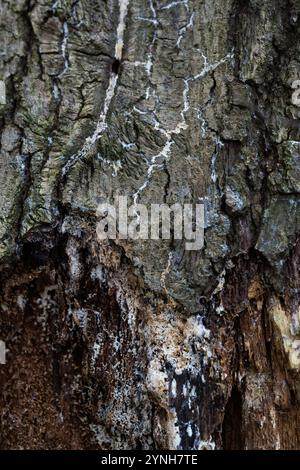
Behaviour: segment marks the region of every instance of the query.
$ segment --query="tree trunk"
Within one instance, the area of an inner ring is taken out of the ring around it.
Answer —
[[[0,364],[1,448],[58,449],[300,449],[300,293],[299,276],[300,248],[300,138],[299,86],[300,7],[299,0],[14,0],[1,0],[0,124],[1,134],[1,210],[0,223],[1,297],[0,340],[6,344],[5,364]],[[113,203],[115,196],[127,196],[130,204],[205,203],[205,244],[200,251],[187,251],[184,240],[99,240],[96,232],[99,203]]]

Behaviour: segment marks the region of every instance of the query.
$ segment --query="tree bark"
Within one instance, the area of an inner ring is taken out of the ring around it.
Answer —
[[[300,5],[298,0],[31,0],[1,1],[0,121],[1,139],[1,214],[0,218],[1,294],[0,338],[6,344],[6,364],[0,364],[1,449],[300,449],[300,299],[299,270],[300,116],[296,82],[299,78]],[[113,201],[116,195],[127,196],[130,203],[197,203],[204,199],[206,212],[205,245],[200,251],[185,251],[185,240],[99,240],[96,233],[98,204]]]

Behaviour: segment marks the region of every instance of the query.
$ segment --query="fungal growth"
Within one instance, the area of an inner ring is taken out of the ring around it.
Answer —
[[[51,449],[142,450],[158,456],[154,450],[175,450],[187,456],[190,450],[300,449],[300,110],[300,0],[71,0],[4,0],[0,6],[0,163],[0,447],[4,449]]]

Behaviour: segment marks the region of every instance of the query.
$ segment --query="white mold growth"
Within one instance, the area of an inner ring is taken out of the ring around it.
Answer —
[[[21,294],[17,296],[17,303],[18,307],[22,310],[20,311],[24,311],[27,301],[25,297]]]
[[[171,383],[171,396],[172,398],[176,398],[177,396],[177,384],[176,379],[173,379]]]
[[[70,241],[67,246],[66,251],[67,254],[69,259],[69,263],[70,271],[71,275],[74,280],[78,280],[80,278],[81,270],[81,265],[80,261],[79,254],[74,244]]]
[[[191,437],[192,437],[193,434],[191,425],[189,424],[188,423],[186,431],[188,436]]]
[[[96,279],[100,284],[100,285],[106,282],[106,274],[104,269],[102,265],[97,265],[91,272],[91,279],[95,281]]]
[[[272,426],[275,432],[276,437],[275,444],[275,448],[276,450],[280,450],[281,449],[281,445],[280,434],[277,429],[277,421],[276,412],[274,408],[271,408],[270,411],[270,415]]]
[[[36,301],[38,308],[38,309],[42,312],[37,315],[37,320],[42,326],[45,330],[47,327],[47,323],[49,314],[51,314],[56,307],[57,309],[57,303],[51,294],[52,292],[57,290],[58,286],[56,285],[51,285],[46,287],[45,288],[38,299]]]
[[[147,390],[152,394],[155,399],[159,400],[160,404],[166,409],[168,408],[168,392],[169,390],[168,383],[169,385],[167,373],[164,369],[163,365],[157,357],[150,362],[148,366],[148,370],[146,378],[146,382]]]
[[[210,338],[210,332],[203,324],[202,318],[198,315],[190,317],[185,321],[179,318],[175,317],[171,313],[161,318],[159,315],[150,322],[150,329],[149,336],[154,335],[159,342],[159,346],[162,355],[172,366],[178,376],[187,370],[196,375],[199,373],[199,363],[193,352],[194,345],[197,343],[206,356],[210,357],[211,353],[208,346],[208,341]],[[169,338],[166,343],[165,338]]]
[[[200,441],[200,436],[196,428],[196,421],[192,420],[187,422],[187,429],[179,429],[179,421],[174,403],[181,392],[189,409],[193,409],[197,395],[196,384],[201,376],[202,365],[208,364],[212,354],[210,349],[211,331],[203,324],[203,318],[199,315],[195,315],[188,318],[184,318],[174,312],[174,308],[170,307],[156,310],[155,314],[149,312],[145,334],[145,339],[148,346],[148,355],[149,361],[146,385],[148,391],[154,399],[167,413],[166,421],[162,424],[167,432],[169,449],[180,449],[182,434],[188,433],[189,437],[194,436],[195,450]],[[213,442],[209,442],[209,447],[213,447]],[[182,377],[187,377],[183,384]],[[195,355],[195,347],[199,353]],[[180,375],[180,382],[177,381]]]
[[[169,448],[172,450],[177,450],[181,449],[181,439],[179,427],[179,422],[175,409],[171,409],[169,413],[169,418],[167,422],[168,435],[169,439]]]
[[[88,310],[81,308],[77,308],[79,309],[70,310],[69,312],[72,316],[75,322],[81,329],[85,331],[87,326],[88,312]]]
[[[124,316],[125,314],[127,321],[128,325],[133,336],[135,335],[136,321],[136,317],[137,313],[136,311],[136,307],[130,297],[126,295],[126,291],[125,293],[121,286],[119,287],[117,291],[116,298],[121,311]]]
[[[215,444],[215,443],[210,436],[210,439],[205,441],[204,440],[200,440],[198,441],[198,445],[197,450],[215,450],[216,445]]]
[[[293,321],[295,322],[289,311],[284,310],[280,302],[280,300],[274,297],[270,300],[270,304],[269,311],[270,317],[276,326],[281,336],[281,340],[287,357],[289,362],[289,368],[296,370],[300,370],[300,341],[298,338],[298,331],[294,329]]]
[[[162,273],[160,278],[160,282],[162,287],[165,291],[167,294],[166,282],[166,278],[170,272],[171,270],[172,262],[174,253],[172,252],[170,252],[168,257],[168,261],[167,265],[165,269]]]
[[[93,345],[92,351],[91,362],[91,366],[94,371],[95,368],[96,362],[99,356],[103,346],[103,340],[102,333],[98,333],[96,337],[95,341]]]

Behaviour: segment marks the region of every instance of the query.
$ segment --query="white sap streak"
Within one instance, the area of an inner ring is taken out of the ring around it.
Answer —
[[[139,109],[135,106],[133,106],[133,110],[139,114],[143,115],[147,115],[147,112],[145,111],[143,111]]]
[[[161,8],[161,10],[164,10],[169,9],[175,6],[180,5],[185,5],[187,4],[187,0],[184,0],[180,1],[174,1],[167,5]]]
[[[190,13],[189,1],[187,0],[185,0],[184,3],[188,15],[190,15],[188,23],[183,27],[179,30],[179,33],[178,38],[176,43],[176,47],[179,47],[182,40],[188,29],[192,28],[193,26],[194,17],[194,13]]]
[[[173,379],[171,383],[171,396],[174,398],[176,398],[177,394],[177,386],[176,379]]]
[[[117,82],[118,78],[117,74],[112,73],[110,79],[108,88],[106,94],[103,110],[100,116],[96,130],[89,142],[94,143],[99,137],[106,127],[106,119],[110,104],[114,95]],[[117,39],[115,47],[115,58],[120,61],[122,57],[122,53],[124,44],[124,37],[129,0],[119,0],[119,4],[120,12],[119,21],[117,29]]]
[[[153,36],[149,48],[149,50],[146,55],[146,61],[137,61],[133,62],[134,67],[142,66],[145,70],[148,78],[149,84],[146,90],[146,100],[149,100],[150,96],[151,88],[151,79],[153,67],[153,52],[154,46],[157,40],[157,26],[158,24],[157,13],[154,7],[153,0],[148,0],[149,7],[152,17],[148,18],[141,16],[134,17],[137,20],[142,21],[150,23],[154,25],[154,31]]]
[[[60,91],[58,87],[57,83],[54,83],[52,91],[52,94],[55,100],[56,98],[56,100],[60,99]]]
[[[204,116],[205,116],[203,110],[200,108],[194,108],[197,114],[197,117],[201,125],[201,137],[204,139],[206,136],[208,125],[207,121]]]
[[[64,68],[61,74],[59,75],[61,76],[67,71],[69,67],[69,63],[67,50],[68,46],[69,33],[67,21],[64,21],[63,26],[63,39],[61,47],[62,54],[64,61]]]
[[[106,159],[104,158],[98,153],[97,155],[97,159],[105,165],[112,168],[112,176],[115,177],[116,177],[120,169],[121,170],[122,168],[122,162],[119,160],[114,160],[116,161]]]
[[[66,174],[74,164],[77,161],[85,156],[95,142],[99,139],[101,135],[107,127],[106,121],[111,102],[114,96],[118,79],[118,75],[112,72],[110,76],[108,88],[107,89],[102,112],[101,113],[95,130],[93,135],[87,138],[82,149],[77,153],[71,157],[62,170],[62,175]],[[124,37],[129,0],[119,0],[119,20],[117,28],[117,38],[115,48],[115,59],[121,61],[124,44]]]
[[[115,58],[119,60],[121,60],[124,43],[124,36],[126,24],[127,10],[128,10],[129,0],[119,0],[119,5],[120,13],[119,21],[117,29],[117,41],[115,47]]]
[[[144,182],[140,188],[134,193],[133,198],[134,205],[136,205],[138,201],[139,196],[146,188],[151,180],[155,168],[162,168],[165,161],[169,160],[170,152],[171,148],[174,143],[172,139],[172,133],[167,133],[167,140],[162,150],[157,154],[152,157],[147,172],[146,178]],[[156,163],[161,159],[161,163]]]
[[[61,53],[63,58],[64,64],[62,72],[59,73],[57,77],[60,78],[66,73],[70,66],[68,56],[68,51],[69,31],[67,21],[64,21],[63,26],[63,37],[61,45]],[[52,89],[52,96],[53,96],[55,100],[59,100],[61,96],[61,92],[55,80]],[[54,14],[55,14],[58,3],[56,1],[52,8]]]
[[[136,206],[140,195],[148,186],[151,180],[154,170],[163,168],[165,162],[169,161],[171,149],[174,143],[173,136],[181,133],[181,131],[187,129],[186,115],[190,108],[189,97],[190,83],[195,81],[201,79],[210,72],[215,70],[219,66],[224,63],[230,58],[232,58],[232,53],[228,53],[225,57],[215,63],[209,64],[206,57],[202,54],[204,61],[204,66],[200,73],[196,75],[183,80],[184,84],[182,97],[183,105],[180,115],[181,115],[181,119],[177,124],[175,128],[170,130],[166,130],[160,126],[160,124],[156,119],[155,122],[154,129],[158,130],[162,134],[166,137],[166,141],[162,150],[151,158],[145,179],[143,183],[133,195],[133,202]],[[214,164],[215,166],[216,155],[212,163],[212,168]],[[214,178],[213,169],[212,169],[212,178]],[[219,141],[217,141],[219,145],[223,144]]]
[[[177,47],[179,47],[182,40],[184,36],[188,29],[192,28],[193,27],[193,23],[194,13],[190,15],[189,23],[187,25],[180,29],[180,31],[176,44]]]
[[[148,22],[153,24],[157,24],[156,23],[153,19],[149,18],[141,17],[142,16],[137,16],[134,18],[140,21]]]
[[[147,61],[145,67],[145,69],[149,80],[150,82],[151,78],[153,67],[153,52],[154,46],[157,40],[157,24],[158,26],[157,14],[153,4],[153,0],[149,0],[149,5],[152,15],[152,23],[154,24],[155,28],[152,40],[147,57]],[[146,91],[146,100],[148,100],[150,96],[150,85],[149,85]]]
[[[0,80],[0,104],[5,105],[6,103],[6,89],[5,82],[2,80]]]
[[[213,183],[216,183],[217,179],[216,164],[217,152],[215,151],[212,156],[211,167],[211,179]]]
[[[118,74],[111,73],[109,84],[107,90],[102,113],[100,114],[100,118],[93,136],[87,139],[87,143],[91,144],[95,143],[106,128],[107,127],[106,120],[107,115],[112,99],[114,95],[117,82],[118,78]],[[122,57],[122,53],[124,44],[124,35],[126,23],[126,19],[129,1],[130,0],[119,0],[120,15],[117,30],[117,39],[115,47],[115,58],[120,61]]]
[[[68,23],[65,21],[64,20],[63,27],[63,39],[61,45],[61,54],[64,60],[64,66],[63,71],[57,76],[61,77],[68,69],[70,65],[69,63],[68,54],[68,50],[69,32]],[[53,89],[53,93],[54,95],[54,91]]]
[[[197,80],[204,77],[208,73],[213,71],[222,64],[226,63],[228,60],[233,58],[233,52],[230,52],[223,58],[215,63],[209,64],[207,60],[207,57],[202,54],[204,61],[204,67],[201,72],[192,78],[192,80]]]
[[[59,0],[57,0],[53,2],[52,6],[52,10],[53,14],[55,14],[57,10],[59,2]]]
[[[114,95],[115,90],[118,78],[117,74],[112,73],[110,77],[109,84],[106,93],[103,109],[100,115],[100,118],[97,124],[94,134],[86,139],[86,143],[88,144],[88,148],[98,140],[100,136],[107,127],[106,118],[107,118],[107,114],[109,110],[110,104]]]
[[[215,146],[216,144],[215,150],[212,157],[211,166],[211,179],[213,183],[216,183],[217,179],[216,163],[218,154],[219,154],[220,148],[224,145],[221,140],[217,137],[215,140]]]

